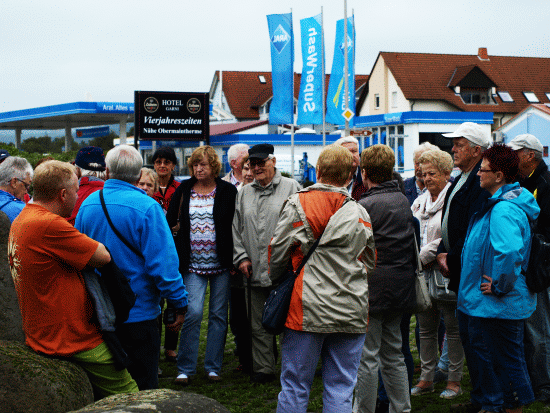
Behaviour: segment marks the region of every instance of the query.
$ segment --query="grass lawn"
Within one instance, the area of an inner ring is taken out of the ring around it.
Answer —
[[[201,394],[216,400],[233,413],[271,413],[275,411],[277,403],[277,396],[280,390],[280,385],[278,381],[264,385],[251,384],[249,376],[235,371],[238,361],[234,354],[235,345],[232,333],[229,328],[226,344],[223,365],[221,373],[223,381],[214,383],[208,380],[204,371],[204,357],[206,342],[208,303],[208,293],[205,302],[204,318],[201,327],[201,338],[197,370],[198,374],[190,379],[189,386],[183,387],[174,383],[177,372],[175,363],[165,361],[163,352],[161,352],[160,366],[164,373],[159,379],[159,387]],[[465,368],[462,384],[465,393],[452,401],[439,398],[439,394],[444,390],[446,383],[436,384],[434,393],[411,398],[412,412],[439,413],[449,412],[450,404],[465,402],[469,400],[470,383],[467,368]],[[315,377],[310,397],[308,412],[322,413],[322,382],[320,377]],[[414,336],[415,316],[411,320],[410,337],[411,348],[416,365],[420,364]],[[544,403],[536,402],[523,409],[527,413],[550,412],[550,407],[544,407]],[[418,379],[418,374],[415,374],[414,384]],[[280,370],[280,356],[277,364]]]

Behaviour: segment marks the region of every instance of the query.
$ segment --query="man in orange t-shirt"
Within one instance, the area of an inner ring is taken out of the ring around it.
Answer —
[[[78,182],[72,164],[56,161],[48,161],[37,167],[33,178],[34,194],[34,203],[26,205],[11,227],[8,248],[8,256],[12,275],[18,296],[26,342],[35,351],[49,355],[67,357],[81,365],[87,372],[97,394],[101,396],[126,392],[137,391],[137,385],[126,370],[116,371],[114,361],[98,329],[92,322],[93,308],[80,271],[87,265],[100,267],[110,262],[111,258],[104,245],[79,232],[62,217],[70,216],[77,198]]]

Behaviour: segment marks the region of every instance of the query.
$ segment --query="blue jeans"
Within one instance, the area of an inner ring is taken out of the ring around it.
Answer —
[[[293,413],[306,412],[308,405],[309,395],[319,357],[322,362],[323,396],[323,413],[343,413],[352,411],[352,397],[357,378],[357,373],[364,341],[366,334],[326,333],[312,333],[285,329],[282,338],[281,391],[278,397],[277,413]]]
[[[546,401],[550,400],[550,292],[546,290],[537,294],[537,305],[535,310],[531,317],[525,320],[525,333],[524,337],[525,357],[532,384],[533,390],[541,399]]]
[[[221,370],[227,330],[228,303],[230,288],[230,273],[226,271],[218,275],[205,277],[192,273],[185,273],[184,278],[184,283],[188,292],[188,310],[181,331],[177,360],[177,369],[179,374],[183,373],[189,376],[196,374],[201,324],[203,316],[203,310],[206,288],[210,281],[210,292],[208,330],[205,357],[205,369],[207,373],[212,372],[219,374]]]
[[[482,330],[484,340],[488,347],[495,373],[504,397],[504,408],[516,408],[530,403],[534,401],[534,396],[524,356],[524,348],[523,344],[524,334],[524,320],[494,319],[496,318],[478,318],[479,324]]]
[[[484,339],[483,329],[479,318],[470,316],[457,309],[457,315],[459,326],[459,332],[463,347],[470,375],[470,379],[472,386],[470,394],[471,401],[474,405],[479,406],[490,412],[496,412],[500,410],[504,402],[500,386],[494,371],[491,357],[488,348]]]

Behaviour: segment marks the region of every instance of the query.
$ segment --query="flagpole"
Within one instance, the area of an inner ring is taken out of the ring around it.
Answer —
[[[349,90],[348,67],[348,47],[347,36],[348,38],[347,29],[347,0],[344,0],[344,60],[345,58],[344,71],[345,92],[344,96],[345,102],[345,109],[347,110],[349,107]],[[345,136],[349,136],[350,132],[349,124],[349,120],[345,119]]]
[[[325,72],[325,67],[324,44],[324,25],[323,10],[323,6],[321,6],[321,34],[322,38],[321,40],[322,48],[321,52],[322,66],[322,120],[323,124],[322,129],[322,138],[323,148],[326,144],[326,113],[325,90],[325,81],[326,77]]]
[[[291,135],[291,176],[294,180],[294,105],[293,101],[294,97],[294,70],[292,65],[292,114]],[[291,22],[291,27],[293,27],[292,22],[292,8],[290,8]],[[294,47],[294,42],[292,46]]]

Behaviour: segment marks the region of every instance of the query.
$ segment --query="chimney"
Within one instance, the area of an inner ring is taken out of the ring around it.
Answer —
[[[487,48],[483,47],[480,47],[478,50],[478,58],[481,60],[489,60],[488,54],[487,52]]]

